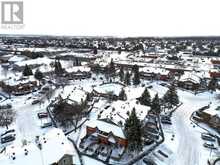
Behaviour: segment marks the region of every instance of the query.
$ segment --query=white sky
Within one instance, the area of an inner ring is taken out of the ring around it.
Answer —
[[[1,29],[0,27],[0,34],[35,34],[54,35],[91,36],[133,36],[196,36],[201,35],[205,36],[210,35],[220,35],[220,0],[24,0],[24,22],[25,26],[23,30]]]

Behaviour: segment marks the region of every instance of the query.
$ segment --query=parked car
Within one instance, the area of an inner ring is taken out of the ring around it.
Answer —
[[[144,142],[145,145],[150,145],[155,141],[150,139],[149,139],[145,139]]]
[[[154,87],[151,85],[150,86],[146,87],[150,89]]]
[[[46,91],[42,90],[37,93],[43,94],[46,94]]]
[[[160,150],[158,150],[158,153],[163,156],[163,157],[168,158],[168,155],[162,151]]]
[[[15,140],[15,136],[11,135],[9,135],[1,138],[1,142],[2,144],[5,143],[10,142]]]
[[[166,124],[170,124],[171,126],[172,123],[170,118],[165,116],[161,118],[161,123]]]
[[[34,100],[32,103],[32,105],[38,104],[40,101],[41,100]]]
[[[161,116],[161,118],[162,122],[163,120],[167,120],[171,122],[171,120],[169,116]]]
[[[43,118],[47,118],[48,117],[48,113],[46,112],[41,112],[37,114],[37,115],[39,119]]]
[[[45,123],[40,127],[42,128],[46,128],[52,126],[52,122],[47,122],[49,123]]]
[[[1,134],[1,138],[2,137],[8,134],[14,133],[16,131],[13,129],[9,129],[11,130],[8,130]]]
[[[206,142],[202,145],[207,148],[216,150],[218,148],[216,147],[215,147],[213,143],[209,142]]]
[[[154,161],[148,158],[144,158],[143,161],[146,165],[157,165]]]
[[[167,86],[167,84],[165,83],[160,83],[161,86]]]
[[[215,140],[215,138],[209,134],[207,133],[202,133],[201,136],[202,139],[205,140],[214,142]]]

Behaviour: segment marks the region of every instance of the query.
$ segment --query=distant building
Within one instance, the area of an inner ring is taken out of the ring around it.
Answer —
[[[155,80],[159,80],[166,81],[170,79],[170,72],[167,70],[160,68],[144,67],[139,69],[140,75],[142,78],[146,79]]]
[[[216,70],[210,70],[209,73],[211,78],[213,78],[220,79],[220,71],[215,69]]]
[[[76,66],[71,68],[65,69],[66,73],[65,72],[64,77],[66,77],[70,80],[84,79],[91,78],[91,71],[90,67],[82,66]]]
[[[212,59],[211,62],[214,68],[218,68],[216,69],[220,68],[220,60],[216,59]]]

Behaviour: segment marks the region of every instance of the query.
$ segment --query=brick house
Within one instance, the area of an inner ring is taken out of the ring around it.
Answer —
[[[105,144],[110,144],[117,145],[125,147],[127,146],[128,142],[124,135],[124,134],[121,128],[115,124],[107,122],[103,120],[91,120],[86,123],[86,136],[93,136],[97,138],[100,143]]]

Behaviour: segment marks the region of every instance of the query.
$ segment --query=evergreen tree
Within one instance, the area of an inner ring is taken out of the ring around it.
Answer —
[[[125,75],[125,77],[124,81],[126,85],[130,85],[130,74],[128,70]]]
[[[127,138],[128,142],[128,147],[129,151],[133,152],[136,151],[141,151],[143,146],[142,135],[143,135],[141,122],[138,118],[136,114],[135,108],[134,107],[128,119],[126,119],[125,126],[125,134]]]
[[[118,50],[118,54],[121,54],[121,47],[119,47]]]
[[[110,74],[114,74],[115,72],[115,66],[113,60],[114,59],[111,59],[110,66],[109,65],[109,70]]]
[[[122,89],[119,94],[119,100],[126,100],[126,94],[124,90],[125,89]]]
[[[120,76],[120,78],[121,83],[124,79],[124,68],[122,67],[120,67],[119,78]]]
[[[208,85],[208,89],[212,91],[215,91],[217,86],[217,81],[215,77],[213,77],[209,83]]]
[[[25,76],[29,76],[34,74],[33,73],[31,69],[28,65],[25,65],[25,67],[23,71],[23,75]]]
[[[161,110],[160,101],[158,95],[157,93],[152,101],[151,106],[151,111],[156,114],[160,114]]]
[[[95,47],[93,51],[94,54],[97,54],[98,52],[97,48]]]
[[[146,87],[141,97],[139,98],[140,104],[148,106],[152,105],[151,104],[151,97],[147,88]]]
[[[58,74],[58,75],[63,73],[62,65],[61,64],[59,60],[55,60],[55,73]]]
[[[37,69],[34,75],[35,78],[39,80],[42,80],[43,76],[44,77],[42,72],[40,71],[38,70],[40,69]]]
[[[133,70],[134,71],[133,84],[136,85],[140,84],[140,80],[139,67],[136,65],[134,65]]]
[[[179,104],[179,99],[174,85],[171,85],[168,90],[165,94],[163,98],[164,105],[165,104],[169,107],[167,108],[172,108],[172,106],[175,106]]]

